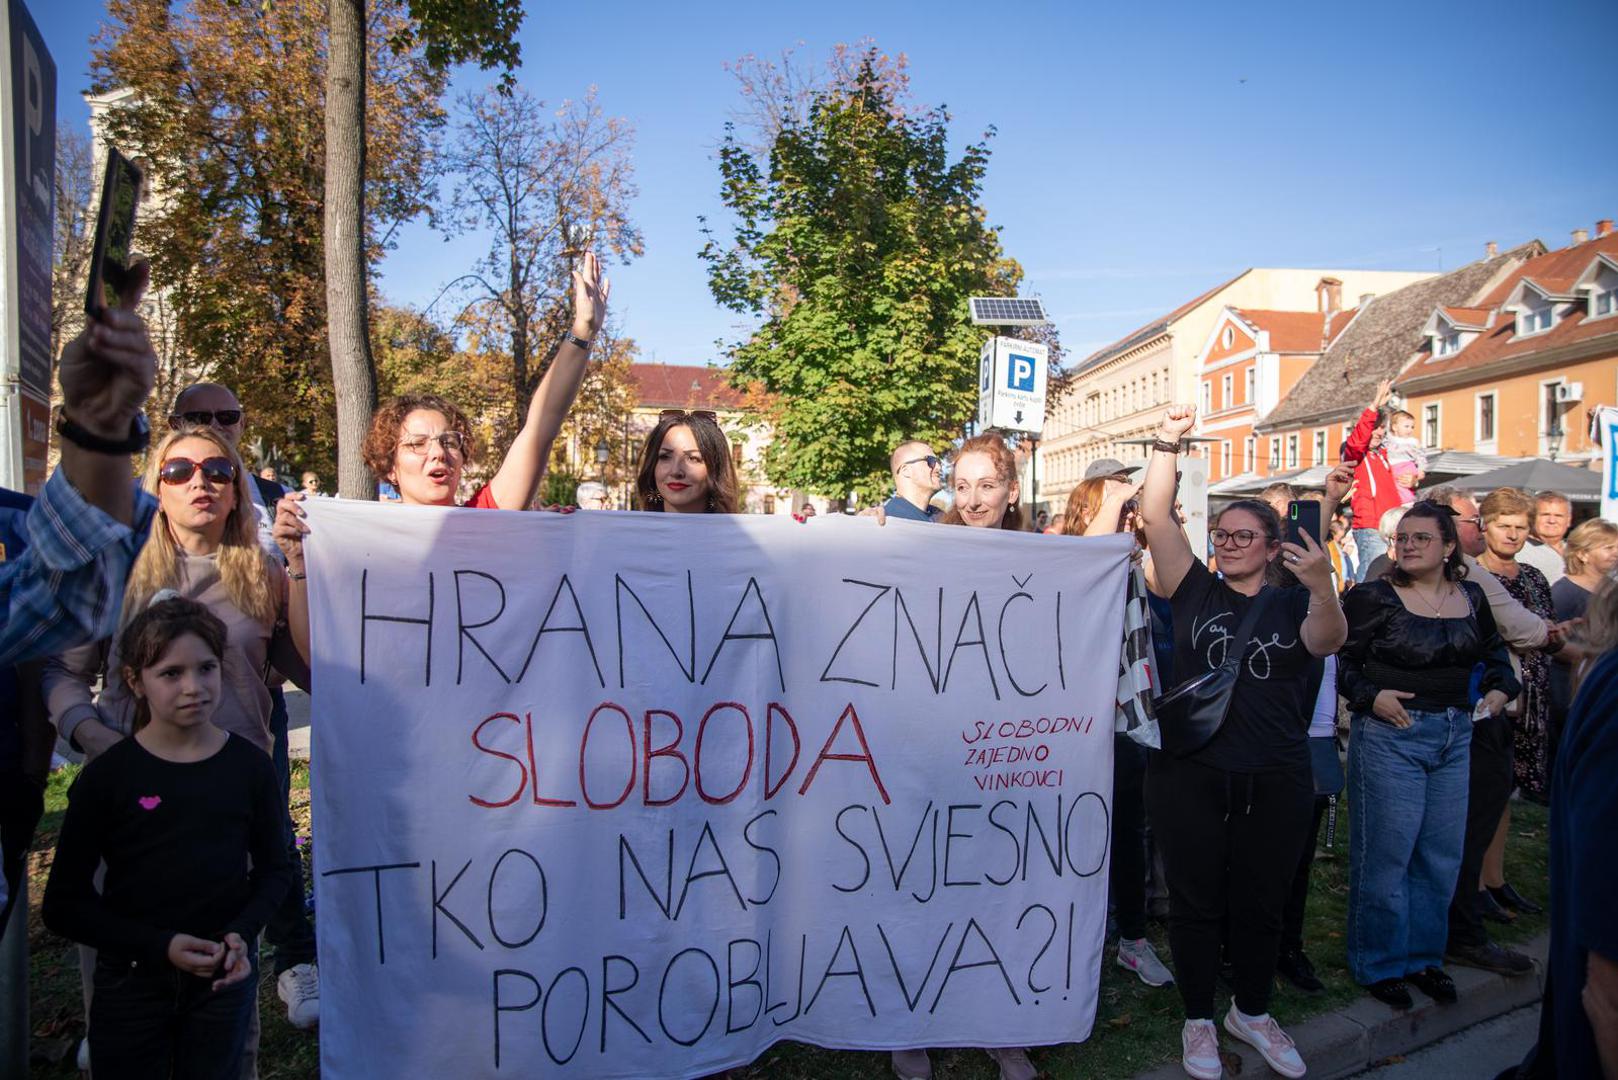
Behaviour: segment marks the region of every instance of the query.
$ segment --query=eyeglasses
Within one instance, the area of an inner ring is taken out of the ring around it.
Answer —
[[[1221,547],[1229,545],[1239,549],[1248,548],[1257,538],[1268,535],[1249,529],[1230,531],[1218,528],[1209,531],[1209,537],[1215,545]]]
[[[236,466],[228,459],[223,457],[210,457],[199,462],[183,457],[170,457],[162,463],[159,472],[160,481],[171,486],[188,483],[199,468],[206,483],[214,485],[226,485],[234,483],[237,476]]]
[[[1424,549],[1430,546],[1437,538],[1433,533],[1420,532],[1408,534],[1400,533],[1395,535],[1394,540],[1397,546],[1408,546],[1418,549]]]
[[[1455,520],[1457,524],[1469,524],[1476,528],[1481,529],[1484,527],[1480,516],[1464,517],[1457,516]]]
[[[902,463],[900,467],[902,468],[914,463],[925,462],[930,470],[939,466],[942,460],[936,455],[929,454],[924,456],[910,459]]]
[[[220,427],[232,427],[242,420],[244,410],[238,409],[208,410],[194,410],[171,414],[168,419],[171,429],[178,429],[184,425],[205,426],[216,425]]]
[[[445,455],[460,455],[465,451],[466,440],[462,433],[455,431],[447,431],[436,435],[418,434],[407,435],[399,440],[399,446],[415,455],[426,456],[429,444],[436,442],[441,448]]]
[[[673,419],[678,420],[692,420],[709,422],[717,425],[718,417],[715,412],[708,410],[698,410],[664,409],[659,414],[660,421]]]

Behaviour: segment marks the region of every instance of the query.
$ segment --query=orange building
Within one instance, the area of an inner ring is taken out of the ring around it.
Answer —
[[[1268,462],[1253,427],[1269,413],[1352,320],[1357,311],[1341,311],[1341,281],[1327,276],[1317,284],[1317,311],[1284,311],[1227,307],[1222,310],[1199,357],[1198,416],[1199,451],[1209,459],[1208,481],[1216,482],[1243,475],[1265,475],[1269,471],[1325,463],[1325,458],[1301,460],[1298,446]],[[1328,448],[1313,445],[1308,449],[1316,456],[1326,453]]]
[[[1589,438],[1589,412],[1596,406],[1618,402],[1618,236],[1610,219],[1597,222],[1595,239],[1577,229],[1571,246],[1528,259],[1471,307],[1435,306],[1423,327],[1424,346],[1398,379],[1395,387],[1417,419],[1419,437],[1427,447],[1461,449],[1511,457],[1540,456],[1575,463],[1591,459],[1598,451]]]

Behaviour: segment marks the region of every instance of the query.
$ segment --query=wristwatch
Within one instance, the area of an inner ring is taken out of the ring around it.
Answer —
[[[586,351],[591,350],[593,343],[592,339],[584,338],[574,334],[570,331],[564,331],[562,336],[564,341],[572,344]]]
[[[150,443],[150,425],[144,412],[137,411],[132,419],[128,436],[122,440],[106,439],[91,432],[74,421],[61,408],[58,412],[55,429],[62,438],[85,450],[105,455],[132,455],[144,451]]]

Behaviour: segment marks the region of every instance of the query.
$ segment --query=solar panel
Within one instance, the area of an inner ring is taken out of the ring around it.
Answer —
[[[1008,326],[1031,326],[1044,325],[1049,323],[1040,300],[1028,298],[998,298],[974,297],[970,299],[971,321],[977,325]]]

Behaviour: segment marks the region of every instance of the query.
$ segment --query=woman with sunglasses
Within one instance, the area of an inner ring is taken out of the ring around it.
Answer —
[[[1272,1069],[1286,1077],[1302,1077],[1306,1069],[1293,1043],[1268,1011],[1281,935],[1283,911],[1309,830],[1315,793],[1307,737],[1313,702],[1310,690],[1320,659],[1338,650],[1347,632],[1324,550],[1306,534],[1303,545],[1283,542],[1275,509],[1260,500],[1241,500],[1223,509],[1209,530],[1222,576],[1217,578],[1195,555],[1173,510],[1180,441],[1196,422],[1193,406],[1171,405],[1163,414],[1141,495],[1141,510],[1158,588],[1171,598],[1176,680],[1187,681],[1219,667],[1232,649],[1242,657],[1228,712],[1209,742],[1181,756],[1165,751],[1151,755],[1146,782],[1147,807],[1165,866],[1170,894],[1170,945],[1186,1017],[1182,1032],[1182,1065],[1190,1076],[1217,1080],[1222,1070],[1214,1018],[1214,996],[1225,923],[1235,968],[1234,1000],[1223,1021],[1226,1031],[1253,1046]],[[1245,641],[1232,640],[1253,604],[1261,604],[1254,629]],[[1327,503],[1334,503],[1346,485],[1335,482]]]
[[[1409,507],[1395,533],[1396,564],[1382,578],[1354,587],[1344,600],[1350,633],[1339,657],[1341,692],[1352,713],[1347,776],[1351,826],[1347,955],[1351,974],[1379,1000],[1400,1009],[1412,1007],[1407,981],[1442,1003],[1456,1001],[1456,988],[1441,966],[1449,934],[1448,912],[1461,870],[1475,722],[1499,715],[1520,690],[1485,594],[1467,575],[1453,511],[1423,500]],[[1481,664],[1481,702],[1472,706],[1473,672]]]
[[[955,506],[939,518],[939,524],[1019,531],[1024,528],[1018,503],[1020,494],[1015,457],[999,434],[988,433],[965,440],[954,454],[952,482]],[[1015,1048],[985,1048],[985,1052],[998,1064],[1000,1080],[1033,1080],[1039,1074],[1024,1050]],[[894,1050],[891,1054],[892,1069],[901,1080],[928,1080],[933,1074],[927,1049]],[[886,515],[871,507],[872,514],[885,524]]]
[[[259,543],[247,471],[223,435],[213,427],[183,428],[172,431],[149,452],[144,485],[160,502],[150,535],[135,562],[122,601],[120,631],[159,597],[174,595],[203,604],[227,629],[218,701],[212,722],[267,754],[271,752],[271,694],[264,678],[271,667],[307,690],[309,683],[307,656],[298,649],[288,629],[289,594],[287,573]],[[49,714],[60,735],[91,760],[133,733],[138,702],[120,672],[124,669],[114,638],[67,652],[47,663],[42,680]],[[88,1009],[95,951],[80,947],[81,970]],[[251,1044],[247,1056],[256,1058],[256,1044]],[[98,696],[93,690],[99,681],[105,684]]]
[[[662,412],[657,423],[647,437],[640,456],[636,480],[636,509],[658,512],[735,514],[739,512],[738,480],[729,441],[719,425],[716,414],[710,411],[669,409]]]

